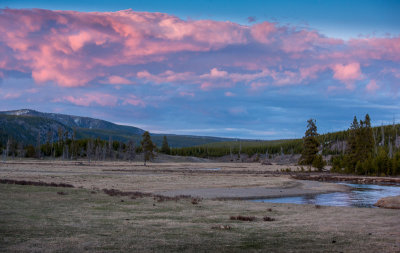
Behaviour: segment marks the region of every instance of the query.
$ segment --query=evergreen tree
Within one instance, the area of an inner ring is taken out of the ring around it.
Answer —
[[[141,146],[144,153],[144,164],[146,167],[146,161],[147,161],[153,158],[154,156],[153,150],[155,149],[155,146],[152,141],[150,135],[148,131],[145,131],[142,136]]]
[[[170,148],[168,143],[167,138],[165,135],[163,138],[162,148],[161,146],[161,152],[166,154],[170,154]]]
[[[312,165],[313,162],[316,157],[318,152],[319,142],[316,137],[318,136],[316,122],[314,119],[309,119],[307,122],[307,129],[303,138],[303,149],[301,157],[299,163],[305,165]]]
[[[374,140],[373,131],[371,127],[370,118],[367,113],[363,122],[361,119],[359,124],[357,121],[356,115],[350,128],[349,131],[348,145],[346,158],[346,167],[348,173],[352,173],[363,174],[368,172],[361,166],[364,161],[373,156],[375,144]]]

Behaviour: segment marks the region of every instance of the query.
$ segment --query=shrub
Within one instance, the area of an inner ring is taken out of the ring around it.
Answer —
[[[322,170],[326,164],[326,163],[323,158],[322,155],[317,155],[314,159],[312,163],[312,166],[316,168],[320,171],[322,171]]]

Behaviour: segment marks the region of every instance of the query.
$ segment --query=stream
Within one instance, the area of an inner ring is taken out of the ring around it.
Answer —
[[[291,197],[287,197],[264,199],[258,199],[252,201],[258,202],[281,203],[306,204],[310,204],[328,206],[339,206],[358,207],[362,207],[373,208],[375,203],[381,198],[386,197],[400,195],[400,185],[387,185],[365,184],[337,183],[340,184],[346,185],[352,188],[352,190],[348,192],[342,192],[326,193],[322,194],[301,196]]]

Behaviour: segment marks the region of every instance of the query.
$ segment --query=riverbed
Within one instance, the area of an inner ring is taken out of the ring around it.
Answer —
[[[373,208],[375,203],[380,199],[384,197],[395,196],[400,195],[400,185],[387,185],[365,184],[337,183],[351,188],[351,190],[347,192],[339,192],[327,193],[312,195],[308,195],[292,197],[287,197],[263,199],[252,200],[258,202],[281,203],[306,204],[320,205],[327,206],[339,206],[358,207],[362,207]]]

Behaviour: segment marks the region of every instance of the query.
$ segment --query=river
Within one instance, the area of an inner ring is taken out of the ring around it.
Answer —
[[[384,197],[400,195],[400,185],[385,185],[363,184],[338,183],[346,185],[352,188],[350,192],[339,192],[311,195],[292,197],[273,198],[267,199],[258,199],[252,201],[259,202],[282,203],[306,204],[310,204],[328,206],[339,206],[360,207],[364,207],[371,208],[379,199]]]

